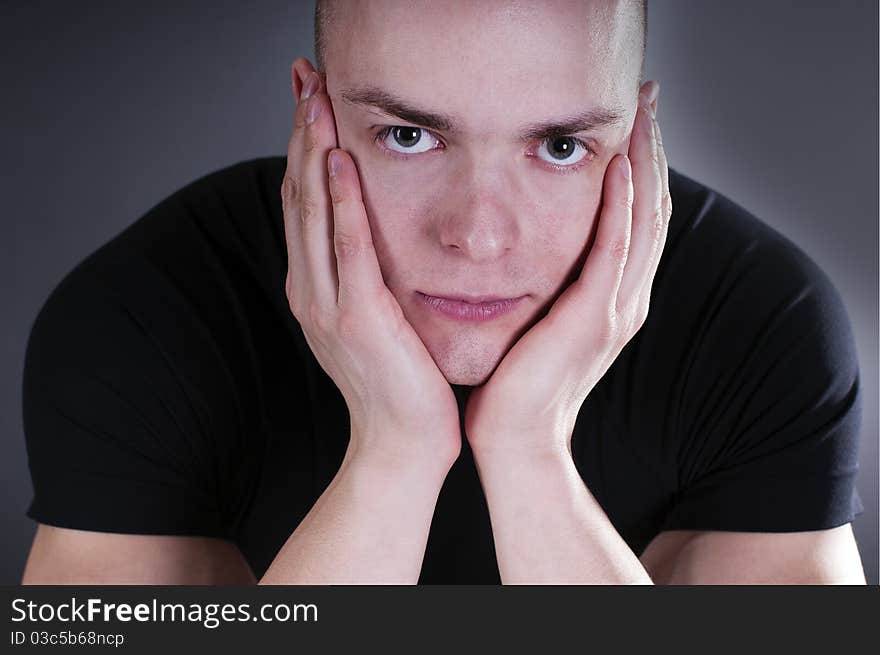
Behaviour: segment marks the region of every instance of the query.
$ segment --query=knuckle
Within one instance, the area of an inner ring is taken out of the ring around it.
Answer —
[[[358,335],[364,320],[350,309],[346,310],[340,310],[337,320],[337,330],[341,339],[349,342],[354,340]]]
[[[289,210],[293,203],[297,202],[300,186],[298,180],[292,175],[287,174],[284,178],[281,187],[281,194],[283,206],[285,210]]]
[[[619,321],[616,316],[615,312],[609,312],[605,319],[598,322],[596,336],[600,345],[607,346],[615,342],[617,339],[619,328]]]
[[[304,228],[310,227],[315,221],[317,217],[318,211],[317,203],[314,197],[310,195],[303,195],[301,199],[300,208],[300,219]]]
[[[289,269],[285,278],[285,294],[288,300],[288,302],[292,304],[293,294],[293,281],[291,273]]]
[[[604,243],[599,244],[600,250],[604,251],[610,259],[620,262],[626,260],[629,250],[629,244],[627,240],[620,238]]]
[[[667,218],[671,216],[673,207],[672,201],[672,197],[670,192],[667,188],[663,194],[662,202],[665,209],[666,216]]]
[[[652,236],[655,241],[659,241],[662,237],[663,232],[666,224],[666,215],[662,206],[656,208],[653,213],[652,220]]]
[[[294,125],[295,129],[301,129],[305,127],[306,123],[306,105],[309,104],[305,101],[299,101],[295,109],[294,116]]]
[[[332,326],[332,318],[327,310],[317,301],[313,300],[308,304],[307,315],[307,321],[311,327],[321,333],[325,333],[329,332]]]
[[[318,123],[313,123],[305,127],[303,142],[303,145],[305,153],[310,153],[314,151],[318,145],[319,137],[316,127]]]
[[[348,258],[355,257],[369,251],[372,247],[368,240],[356,235],[337,230],[334,236],[334,244],[336,255],[340,258]]]
[[[335,207],[344,207],[344,203],[348,200],[348,196],[343,186],[338,177],[334,176],[329,178],[329,186],[331,201]]]
[[[287,293],[288,306],[292,314],[300,324],[303,324],[308,318],[305,313],[303,298],[296,292],[291,282],[291,286]]]
[[[644,319],[640,302],[632,303],[632,306],[627,308],[625,315],[625,327],[622,331],[627,335],[627,339],[631,338],[642,326]]]
[[[298,322],[302,322],[303,314],[302,315],[301,299],[295,289],[295,286],[292,274],[289,271],[285,279],[285,294],[289,309]]]
[[[301,300],[294,293],[290,292],[287,297],[288,299],[288,305],[291,312],[295,319],[301,324],[303,323],[305,317],[303,313]]]

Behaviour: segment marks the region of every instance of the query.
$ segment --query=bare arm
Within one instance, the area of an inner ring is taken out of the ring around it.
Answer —
[[[866,584],[858,548],[850,523],[834,528],[802,532],[780,533],[674,530],[660,532],[647,547],[640,559],[657,584],[833,584],[862,585]]]
[[[285,286],[289,304],[317,361],[337,385],[346,401],[352,429],[348,452],[335,478],[281,550],[260,583],[416,583],[420,571],[432,515],[444,477],[461,450],[458,407],[451,388],[384,281],[372,237],[355,158],[338,146],[333,106],[322,79],[302,57],[292,65],[291,80],[297,103],[281,194],[289,263]]]
[[[582,480],[570,456],[560,456],[475,459],[489,510],[502,584],[652,584],[651,578]]]
[[[374,249],[355,164],[351,156],[337,148],[332,106],[318,76],[314,76],[315,85],[298,99],[295,126],[288,148],[288,166],[281,189],[289,262],[286,290],[292,311],[316,357],[344,395],[353,425],[349,449],[335,478],[278,553],[260,583],[416,583],[420,571],[432,515],[444,478],[461,449],[458,411],[453,392],[384,283]],[[227,541],[197,537],[125,535],[46,528],[39,531],[25,573],[25,583],[46,582],[192,584],[252,583],[256,580],[236,547]],[[291,71],[294,90],[298,96],[313,66],[299,58]],[[330,149],[341,156],[340,167],[327,170]]]
[[[428,462],[383,461],[347,454],[337,475],[276,556],[259,584],[416,583],[420,572],[432,515],[447,468]],[[120,534],[69,529],[39,524],[23,574],[22,584],[122,584],[195,585],[254,584],[258,581],[237,546],[226,540],[204,537]]]
[[[251,569],[239,550],[233,543],[221,539],[202,537],[118,534],[62,528],[39,524],[24,570],[22,584],[99,584],[196,585],[252,584],[256,581]]]
[[[337,475],[282,548],[261,580],[259,584],[414,584],[418,581],[434,507],[448,467],[438,468],[435,464],[362,458],[348,453]]]

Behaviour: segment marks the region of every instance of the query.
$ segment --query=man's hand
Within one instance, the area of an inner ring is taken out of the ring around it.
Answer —
[[[586,397],[646,319],[653,280],[664,244],[672,208],[668,185],[668,170],[654,111],[659,85],[649,80],[642,87],[627,158],[620,153],[611,160],[605,173],[602,205],[595,241],[578,278],[558,298],[547,315],[517,341],[485,384],[472,390],[468,400],[465,425],[467,436],[476,458],[491,458],[500,453],[517,456],[570,455],[570,442],[578,412]]]
[[[294,129],[288,145],[287,167],[281,190],[288,257],[286,291],[290,307],[319,363],[333,380],[347,401],[352,429],[349,451],[397,464],[420,463],[451,466],[460,451],[461,439],[457,404],[451,388],[385,284],[376,257],[355,162],[346,151],[338,149],[335,117],[321,77],[303,58],[294,65],[294,91],[299,84],[298,75],[309,73],[297,104]]]

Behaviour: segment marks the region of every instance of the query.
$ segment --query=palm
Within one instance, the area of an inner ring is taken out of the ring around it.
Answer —
[[[559,405],[557,401],[560,394],[565,392],[567,385],[561,377],[566,369],[564,365],[567,356],[565,348],[560,348],[559,338],[555,336],[552,322],[546,316],[526,332],[506,354],[486,383],[472,390],[466,410],[466,431],[471,438],[475,435],[498,434],[527,429],[530,424],[547,425],[545,420]],[[524,402],[524,398],[534,401]]]

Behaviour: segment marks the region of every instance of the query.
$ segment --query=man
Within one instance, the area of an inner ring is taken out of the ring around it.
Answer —
[[[32,328],[25,374],[25,424],[35,496],[28,515],[41,523],[25,570],[24,582],[287,583],[707,583],[730,582],[815,583],[865,582],[849,523],[863,508],[854,490],[860,411],[858,365],[845,311],[831,281],[794,244],[728,200],[667,166],[656,115],[660,85],[641,81],[645,9],[635,2],[337,2],[318,6],[318,74],[304,58],[292,63],[292,84],[298,102],[287,157],[241,162],[181,189],[80,265],[55,291]]]

